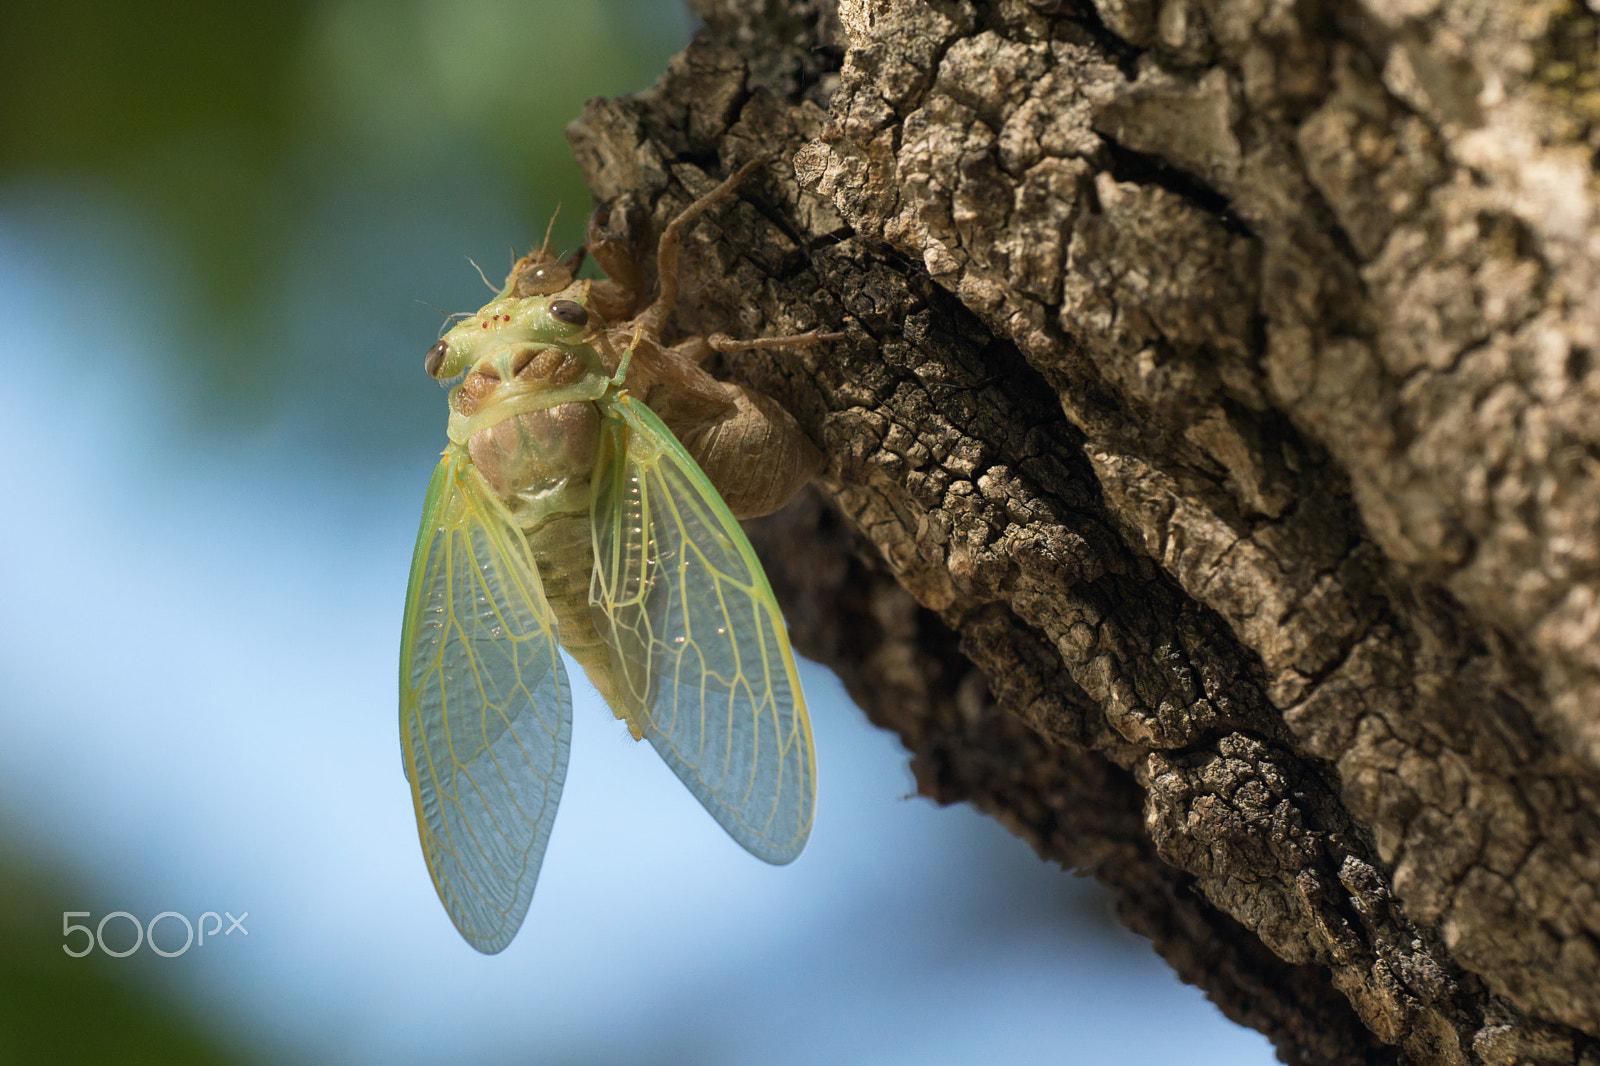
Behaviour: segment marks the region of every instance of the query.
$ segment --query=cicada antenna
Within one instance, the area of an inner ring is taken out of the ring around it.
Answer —
[[[442,309],[428,301],[419,298],[416,302],[432,309],[448,319],[459,322],[460,320],[471,317],[468,313],[454,313],[444,312]],[[439,336],[442,337],[447,328],[442,324],[439,331]]]
[[[497,294],[501,291],[488,280],[482,269],[471,257],[467,257],[467,260],[479,274],[480,278],[489,289]]]
[[[553,230],[554,224],[559,214],[560,206],[559,200],[547,225],[547,229],[539,250],[539,256],[542,258],[548,253],[549,243]]]

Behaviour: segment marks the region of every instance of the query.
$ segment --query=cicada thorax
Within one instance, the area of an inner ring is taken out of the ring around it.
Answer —
[[[599,454],[602,418],[592,400],[571,400],[529,410],[517,410],[540,394],[560,395],[587,382],[604,381],[596,354],[584,345],[521,348],[499,358],[483,358],[452,393],[452,408],[460,418],[489,422],[464,442],[474,467],[523,531],[556,623],[561,645],[581,666],[611,707],[621,706],[611,672],[609,652],[593,623],[590,596],[594,553],[590,522],[591,484]],[[497,406],[510,412],[503,420],[492,418]]]
[[[574,400],[546,409],[517,414],[478,432],[468,439],[468,452],[479,472],[514,515],[526,510],[544,510],[560,504],[560,497],[571,495],[561,489],[578,477],[587,485],[588,472],[593,469],[599,440],[599,416],[592,402]],[[587,497],[572,502],[587,507]]]
[[[548,508],[550,486],[592,470],[598,449],[599,417],[592,401],[560,402],[530,410],[514,410],[509,402],[553,392],[581,383],[593,370],[570,348],[528,346],[512,352],[500,367],[493,361],[480,361],[452,394],[452,408],[465,419],[492,415],[497,407],[506,407],[508,417],[491,422],[468,438],[466,446],[476,468],[514,515],[526,506]]]

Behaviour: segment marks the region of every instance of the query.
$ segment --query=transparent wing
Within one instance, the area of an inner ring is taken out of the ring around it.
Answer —
[[[570,692],[558,648],[554,622],[524,538],[459,450],[450,448],[436,470],[429,489],[408,588],[400,664],[400,724],[403,753],[425,859],[440,898],[461,935],[477,950],[494,954],[511,942],[527,911],[558,804],[568,761],[571,729]]]
[[[725,830],[751,853],[771,863],[787,863],[800,853],[809,834],[815,799],[815,761],[808,718],[781,614],[756,556],[734,517],[694,461],[648,407],[624,395],[612,401],[594,481],[595,568],[590,594],[596,627],[608,643],[624,713]]]

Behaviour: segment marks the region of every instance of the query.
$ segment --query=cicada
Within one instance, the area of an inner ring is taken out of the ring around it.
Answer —
[[[544,248],[518,262],[502,290],[477,313],[458,322],[426,356],[425,370],[440,381],[465,375],[449,394],[448,442],[428,489],[409,580],[400,656],[400,733],[424,857],[440,899],[461,935],[479,952],[498,953],[512,940],[529,905],[562,791],[571,737],[572,689],[559,651],[566,649],[635,739],[647,739],[687,788],[737,843],[768,863],[785,864],[801,853],[812,825],[816,771],[811,729],[782,615],[758,559],[722,494],[673,429],[695,444],[712,469],[723,468],[744,516],[770,508],[816,471],[820,457],[773,401],[715,380],[696,365],[696,351],[774,342],[695,341],[669,350],[657,338],[676,301],[679,236],[684,223],[730,192],[748,166],[687,208],[664,232],[658,247],[659,296],[631,319],[638,272],[597,220],[590,225],[590,250],[612,278],[574,281],[575,261],[556,259]],[[775,470],[777,489],[750,488],[750,471]],[[813,333],[774,340],[805,344],[836,336]],[[783,455],[750,454],[764,440]]]

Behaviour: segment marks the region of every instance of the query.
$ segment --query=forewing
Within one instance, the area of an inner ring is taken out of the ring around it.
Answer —
[[[483,953],[497,953],[511,941],[528,908],[561,793],[568,760],[571,728],[570,689],[560,657],[554,621],[523,535],[460,452],[452,446],[434,474],[425,508],[407,595],[400,670],[402,745],[424,856],[440,898],[462,937]]]
[[[798,856],[809,834],[815,798],[815,765],[810,727],[782,617],[757,558],[739,525],[694,461],[649,408],[625,395],[608,402],[607,428],[595,477],[594,527],[596,562],[591,592],[596,627],[609,644],[624,715],[646,736],[681,780],[734,839],[760,859],[783,864]]]

